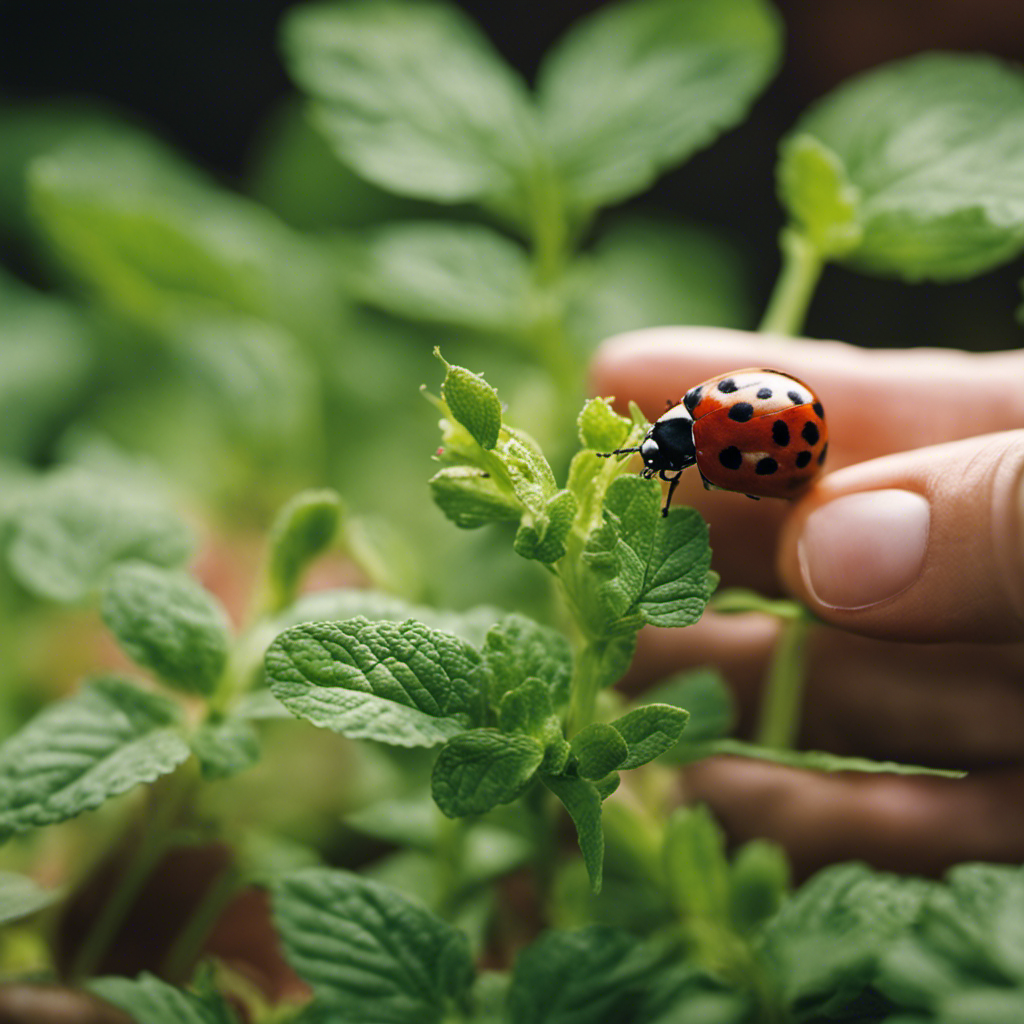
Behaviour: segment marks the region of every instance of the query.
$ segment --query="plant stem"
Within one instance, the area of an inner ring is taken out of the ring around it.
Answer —
[[[599,688],[603,646],[593,640],[589,640],[579,647],[574,663],[567,731],[570,738],[593,721]]]
[[[756,741],[760,745],[775,749],[792,749],[797,739],[804,687],[807,640],[811,625],[810,615],[805,614],[797,618],[783,620],[769,670]]]
[[[69,973],[71,982],[79,982],[93,975],[157,863],[171,844],[174,834],[173,823],[187,795],[191,792],[194,779],[189,768],[180,768],[164,781],[164,785],[153,789],[149,797],[156,806],[151,821],[147,822],[140,845],[126,871],[82,942],[71,965]]]
[[[161,967],[163,976],[176,982],[184,980],[189,967],[197,960],[203,945],[214,924],[238,890],[239,872],[235,864],[230,864],[217,876],[202,897],[197,907],[176,937],[164,957]]]
[[[805,236],[788,227],[780,234],[780,246],[783,262],[781,271],[759,328],[759,332],[795,336],[801,333],[814,290],[823,268],[823,260],[819,252]]]

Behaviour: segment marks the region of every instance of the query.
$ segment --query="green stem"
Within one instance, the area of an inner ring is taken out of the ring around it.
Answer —
[[[178,770],[151,791],[150,799],[155,803],[155,810],[151,820],[146,823],[141,843],[126,871],[83,940],[71,965],[69,973],[71,982],[79,982],[93,975],[156,865],[172,842],[174,834],[173,825],[180,809],[193,785],[193,775],[187,767]]]
[[[780,235],[780,248],[782,253],[783,265],[767,308],[759,328],[759,332],[794,336],[801,334],[810,303],[824,264],[822,257],[807,237],[788,227]]]
[[[438,896],[436,910],[444,917],[450,921],[457,908],[458,898],[462,887],[466,837],[468,819],[450,819],[438,810],[439,828],[438,840],[434,860]]]
[[[790,749],[794,747],[799,729],[804,686],[808,636],[811,626],[811,618],[806,614],[798,618],[784,620],[769,669],[756,740],[758,744],[775,749]]]
[[[593,721],[600,684],[601,676],[600,670],[604,645],[589,639],[578,649],[573,673],[567,731],[570,738]]]

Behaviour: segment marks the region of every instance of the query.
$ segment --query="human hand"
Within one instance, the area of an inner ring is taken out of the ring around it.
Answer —
[[[736,840],[765,835],[786,845],[799,875],[836,860],[864,859],[880,867],[931,873],[967,859],[1024,860],[1024,542],[1024,352],[975,354],[946,350],[865,350],[835,342],[781,339],[716,329],[680,328],[642,331],[612,339],[597,353],[592,373],[593,392],[636,401],[652,420],[693,385],[720,372],[751,365],[785,370],[809,382],[824,403],[830,431],[828,474],[799,502],[751,502],[739,494],[704,491],[698,473],[685,473],[674,500],[698,508],[710,524],[714,564],[725,586],[752,587],[765,594],[791,593],[825,623],[811,634],[801,745],[847,754],[970,770],[966,780],[891,775],[817,774],[734,758],[709,758],[687,771],[687,797],[708,802]],[[708,614],[694,628],[644,631],[629,683],[639,687],[687,666],[719,664],[738,698],[742,728],[749,729],[776,632],[776,621],[761,615]]]

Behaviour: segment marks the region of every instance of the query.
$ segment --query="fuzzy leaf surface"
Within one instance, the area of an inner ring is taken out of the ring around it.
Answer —
[[[533,116],[525,87],[466,16],[456,7],[433,3],[358,2],[308,5],[292,13],[284,25],[284,49],[293,77],[314,102],[314,117],[341,159],[369,180],[393,192],[449,203],[473,201],[525,222],[530,208],[524,191],[537,157]]]
[[[497,392],[479,375],[458,366],[449,366],[442,387],[442,395],[454,419],[463,426],[483,449],[493,449],[497,442],[501,426],[502,408]]]
[[[346,872],[311,867],[281,878],[272,888],[273,916],[289,963],[313,989],[318,1002],[328,1011],[328,1019],[374,1024],[440,1024],[452,1003],[462,1002],[476,974],[465,935],[429,911],[383,885]]]
[[[987,56],[933,52],[891,63],[850,80],[817,104],[798,123],[793,134],[811,136],[838,160],[837,177],[843,179],[845,193],[858,196],[856,222],[863,235],[849,253],[850,261],[870,272],[912,280],[955,280],[971,277],[1015,257],[1024,247],[1024,71]]]
[[[623,770],[635,768],[647,763],[674,747],[681,737],[689,719],[689,712],[681,708],[665,704],[646,704],[611,723],[627,745],[628,754],[625,760],[617,767]]]
[[[699,619],[714,589],[716,577],[709,572],[711,555],[707,525],[695,509],[683,507],[670,509],[669,516],[659,518],[638,608],[647,624],[659,626],[690,626]]]
[[[507,616],[489,630],[482,651],[483,658],[491,673],[492,685],[491,697],[496,705],[505,693],[531,678],[539,679],[546,684],[553,707],[558,708],[567,703],[573,667],[573,658],[570,645],[564,634],[548,626],[544,626],[524,616],[514,613]]]
[[[266,672],[274,695],[297,716],[350,737],[370,739],[401,746],[433,746],[478,723],[483,707],[482,687],[487,679],[478,652],[462,639],[410,620],[401,624],[356,618],[343,622],[319,622],[295,626],[281,634],[266,651]]]
[[[228,618],[220,603],[198,583],[182,573],[142,563],[126,563],[112,569],[102,595],[101,615],[123,649],[137,664],[150,669],[166,683],[184,691],[208,695],[212,692],[226,665],[230,643]]]
[[[435,763],[431,779],[431,791],[435,801],[444,814],[453,818],[481,814],[515,798],[534,775],[544,758],[544,747],[536,738],[521,734],[508,734],[490,729],[474,729],[457,734],[443,746]]]
[[[579,776],[594,781],[601,780],[611,772],[625,765],[629,751],[625,740],[614,726],[603,723],[591,723],[573,736],[570,744],[573,755],[577,758]]]
[[[599,206],[620,200],[645,189],[663,171],[712,141],[723,130],[737,122],[774,70],[779,52],[779,26],[771,8],[757,0],[636,0],[607,6],[575,25],[545,60],[538,77],[538,101],[544,134],[573,206],[583,215]]]
[[[178,709],[170,700],[117,677],[105,677],[88,684],[78,693],[45,709],[0,747],[0,841],[32,829],[68,819],[95,808],[112,797],[171,772],[190,755],[189,749],[178,729]]]
[[[261,750],[258,734],[252,723],[251,704],[240,714],[235,714],[219,720],[203,722],[189,737],[189,744],[199,763],[203,777],[207,779],[221,779],[231,777],[253,766],[259,761]],[[267,691],[260,691],[268,696]]]
[[[160,566],[179,566],[191,554],[193,535],[168,506],[147,491],[132,489],[107,477],[76,468],[55,472],[21,504],[12,522],[7,562],[19,582],[37,596],[64,602],[82,601],[98,588],[109,568],[121,561],[144,561]]]

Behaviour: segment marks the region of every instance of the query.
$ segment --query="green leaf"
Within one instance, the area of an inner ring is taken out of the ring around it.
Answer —
[[[189,530],[164,503],[147,490],[132,488],[105,475],[72,468],[54,471],[19,508],[12,521],[12,535],[8,552],[9,566],[20,583],[38,596],[69,603],[83,600],[99,587],[111,566],[124,561],[140,561],[166,567],[180,564],[190,555],[193,539]]]
[[[629,751],[625,740],[613,726],[602,723],[591,723],[573,736],[570,744],[572,753],[578,761],[577,769],[580,776],[593,781],[600,780],[616,769],[625,766]]]
[[[804,618],[808,613],[805,607],[798,602],[790,599],[774,599],[765,597],[755,591],[745,588],[731,587],[716,593],[711,601],[714,612],[725,614],[759,612],[787,620],[798,620]]]
[[[766,840],[756,839],[744,844],[737,852],[731,865],[730,888],[730,914],[733,925],[740,934],[750,935],[778,911],[787,895],[789,884],[789,865],[782,847]]]
[[[375,230],[362,246],[352,249],[348,283],[355,295],[368,304],[412,320],[458,326],[472,330],[506,334],[527,330],[535,316],[530,264],[521,245],[481,224],[423,222],[387,224]]]
[[[669,510],[669,515],[658,520],[652,552],[648,563],[638,610],[647,623],[658,626],[684,626],[693,624],[700,618],[714,588],[717,577],[709,571],[711,555],[707,525],[696,510],[684,506]]]
[[[442,396],[455,420],[463,426],[483,449],[493,449],[497,443],[501,427],[502,407],[496,391],[481,376],[461,367],[447,364],[447,372],[442,385]]]
[[[118,565],[111,572],[102,595],[100,611],[104,621],[122,647],[138,665],[151,669],[164,683],[187,692],[211,695],[227,664],[230,642],[228,617],[218,601],[200,585],[182,573],[139,562]]]
[[[725,737],[733,730],[736,718],[734,700],[720,672],[711,668],[701,668],[678,674],[643,695],[646,702],[668,704],[689,710],[690,716],[681,743],[684,750],[691,745]]]
[[[798,135],[784,141],[780,149],[778,180],[780,196],[802,234],[823,259],[841,258],[856,248],[862,240],[863,229],[859,221],[859,193],[846,178],[840,159],[817,139],[809,135]]]
[[[258,735],[251,722],[252,714],[244,712],[224,718],[208,720],[200,725],[189,738],[189,744],[199,763],[203,777],[207,779],[222,779],[234,776],[258,763],[261,751]]]
[[[567,489],[562,489],[547,498],[539,514],[527,510],[524,514],[514,541],[514,549],[519,556],[538,560],[547,564],[555,562],[565,554],[566,549],[565,540],[571,530],[577,509],[576,497]]]
[[[59,415],[71,413],[71,406],[81,394],[91,371],[91,340],[83,317],[71,305],[29,289],[0,271],[0,409],[4,410],[3,429],[0,433],[0,456],[30,459]]]
[[[798,215],[807,217],[812,206],[820,210],[822,199],[810,196],[809,185],[820,190],[823,178],[832,174],[834,195],[826,204],[842,220],[844,203],[856,195],[856,223],[863,236],[846,258],[865,271],[912,280],[957,280],[977,275],[1016,256],[1024,246],[1024,71],[984,55],[924,54],[884,66],[853,79],[819,102],[797,123],[783,167],[789,178],[783,189],[795,187],[793,160],[805,161],[799,186],[790,198],[799,199]],[[813,160],[817,169],[808,181],[806,161]],[[813,156],[808,136],[818,144]]]
[[[6,924],[32,915],[58,901],[63,895],[60,890],[41,886],[33,878],[10,871],[0,870],[0,924]]]
[[[655,483],[636,476],[620,476],[613,481],[606,491],[603,522],[587,536],[582,556],[584,564],[595,579],[594,591],[606,620],[616,621],[632,613],[644,589],[648,563],[652,553],[659,517],[660,491]]]
[[[197,995],[174,986],[144,971],[136,980],[119,977],[98,978],[89,982],[88,987],[94,994],[123,1010],[135,1020],[153,1024],[234,1024],[235,1015],[223,997],[214,992]]]
[[[862,863],[852,863],[826,868],[803,885],[766,924],[763,933],[763,951],[782,987],[782,995],[798,1020],[828,1016],[846,1006],[874,981],[880,958],[912,926],[933,883],[924,880],[874,872]]]
[[[546,685],[553,707],[560,708],[568,702],[573,666],[573,656],[569,642],[561,632],[521,615],[514,613],[506,616],[489,630],[483,646],[482,655],[492,677],[491,701],[497,705],[505,693],[531,678],[539,679]]]
[[[341,500],[337,492],[330,490],[307,490],[296,495],[280,510],[270,530],[266,573],[270,596],[270,612],[278,611],[294,601],[302,577],[311,562],[328,549],[336,536],[343,512]]]
[[[876,774],[925,775],[955,779],[966,777],[966,771],[912,765],[889,761],[877,761],[865,758],[838,756],[825,751],[802,750],[791,750],[762,746],[729,738],[722,738],[699,744],[682,744],[677,753],[688,761],[715,755],[731,755],[751,758],[791,767],[824,772],[851,771]]]
[[[537,678],[528,678],[517,687],[505,693],[500,702],[498,719],[499,727],[503,733],[523,733],[539,741],[544,749],[544,755],[539,770],[556,775],[563,770],[570,754],[569,744],[565,740],[561,720],[554,713],[549,686]]]
[[[687,710],[669,705],[650,703],[637,708],[611,723],[628,746],[628,758],[617,767],[626,770],[638,767],[651,761],[672,748],[680,739],[690,716]]]
[[[280,879],[272,888],[274,922],[290,965],[313,988],[316,999],[332,1019],[389,1024],[441,1024],[452,1006],[462,1004],[476,974],[465,935],[427,910],[379,884],[346,872],[311,867]]]
[[[507,1018],[517,1024],[603,1024],[634,1019],[633,1014],[650,981],[654,966],[654,957],[644,949],[639,940],[625,931],[601,925],[590,925],[581,929],[546,932],[520,953],[516,961],[507,1003]]]
[[[598,894],[602,886],[604,849],[604,838],[601,821],[602,794],[594,784],[584,779],[563,775],[541,775],[542,781],[558,798],[566,808],[576,828],[579,845],[591,884],[592,893]]]
[[[611,399],[593,398],[586,402],[577,419],[577,426],[579,439],[584,448],[607,452],[615,449],[625,442],[632,425],[630,421],[614,412],[610,404]]]
[[[490,729],[474,729],[457,734],[443,746],[435,763],[431,779],[431,791],[435,801],[444,814],[453,818],[486,813],[497,805],[509,802],[521,793],[540,765],[544,756],[544,746],[535,738],[520,734],[508,734]]]
[[[108,799],[172,771],[189,756],[189,749],[178,729],[179,714],[175,704],[160,695],[144,691],[131,682],[112,677],[95,680],[73,696],[48,707],[0,746],[0,841],[35,828],[69,819],[97,807]]]
[[[603,7],[599,12],[578,23],[547,57],[539,73],[538,96],[543,131],[573,207],[581,218],[599,207],[645,190],[660,173],[711,142],[722,131],[739,121],[775,69],[780,46],[779,22],[770,7],[755,0],[634,0]]]
[[[686,324],[746,328],[753,323],[752,300],[745,267],[739,253],[719,236],[690,226],[631,218],[617,221],[597,239],[594,248],[574,262],[569,271],[569,319],[576,333],[592,345],[612,335],[646,327]],[[592,445],[598,451],[609,451],[621,444]]]
[[[479,722],[483,707],[482,687],[486,679],[478,652],[454,635],[430,629],[414,621],[397,624],[356,618],[345,622],[316,622],[292,627],[279,636],[266,652],[266,673],[274,695],[296,715],[350,737],[368,739],[401,746],[431,746],[443,742]]]
[[[508,488],[482,470],[469,466],[455,466],[442,469],[430,479],[429,484],[433,499],[446,517],[457,526],[464,529],[473,529],[496,522],[519,521],[523,509]]]
[[[725,853],[724,835],[705,806],[677,808],[667,823],[663,853],[667,880],[674,907],[678,913],[688,918],[728,926],[730,889],[729,866]]]
[[[305,6],[291,13],[284,26],[284,48],[292,75],[314,102],[314,118],[331,142],[338,156],[370,181],[397,193],[451,203],[472,201],[528,223],[531,206],[526,194],[537,158],[533,117],[525,87],[458,8],[432,3],[408,4],[384,1]]]

